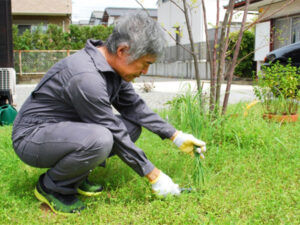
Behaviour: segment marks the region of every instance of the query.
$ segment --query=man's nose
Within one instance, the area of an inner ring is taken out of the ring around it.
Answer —
[[[145,75],[146,74],[147,74],[149,67],[150,66],[146,66],[145,68],[142,68],[144,69],[140,72]]]

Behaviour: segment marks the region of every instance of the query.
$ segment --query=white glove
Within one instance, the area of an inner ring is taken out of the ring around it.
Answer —
[[[151,182],[152,184],[152,188],[153,192],[160,196],[166,197],[168,194],[173,195],[180,195],[180,190],[179,185],[174,183],[170,177],[165,174],[161,171],[160,172],[159,176],[155,181]]]
[[[194,147],[199,147],[197,148],[196,149],[196,153],[197,152],[203,157],[204,157],[202,153],[206,151],[206,143],[194,137],[193,135],[184,133],[180,131],[179,131],[177,135],[175,137],[173,141],[176,146],[179,147],[180,150],[186,153],[193,155],[194,153]]]

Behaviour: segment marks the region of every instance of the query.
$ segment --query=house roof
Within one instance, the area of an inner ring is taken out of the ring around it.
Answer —
[[[102,11],[93,11],[91,15],[91,17],[96,18],[100,18],[101,19],[103,15],[104,12]]]
[[[101,11],[93,11],[91,14],[91,16],[89,20],[89,22],[91,25],[94,24],[95,21],[98,20],[102,21],[103,13],[105,12]]]
[[[137,10],[141,10],[141,8],[122,8],[108,7],[110,8],[106,8],[105,11],[108,15],[109,16],[118,17],[123,15],[129,13],[133,12]],[[157,9],[147,8],[146,10],[148,11],[151,17],[157,17]]]
[[[49,1],[43,0],[11,0],[12,10],[12,15],[50,15],[54,16],[57,15],[71,15],[72,13],[72,0],[53,0]]]
[[[278,2],[286,1],[284,0],[250,0],[249,11],[258,11],[260,7],[271,4]],[[236,0],[235,3],[234,8],[237,9],[238,9],[244,6],[246,2],[246,0]]]

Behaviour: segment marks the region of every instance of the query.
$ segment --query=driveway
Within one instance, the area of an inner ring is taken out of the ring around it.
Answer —
[[[181,80],[168,78],[148,77],[141,77],[134,82],[133,85],[136,91],[146,102],[150,108],[155,109],[160,109],[166,107],[165,103],[170,100],[174,98],[176,95],[181,94],[189,90],[196,91],[196,80]],[[229,100],[229,104],[233,104],[246,101],[247,102],[254,100],[255,98],[252,85],[241,85],[233,84],[231,87],[231,92]],[[15,102],[18,110],[37,84],[21,84],[16,86],[16,97]],[[154,84],[154,88],[149,92],[147,93],[143,91],[144,84],[150,85]],[[209,90],[209,82],[205,81],[204,84],[204,91],[208,96]],[[223,99],[224,94],[226,87],[225,83],[221,88],[223,95],[222,93],[221,99]]]

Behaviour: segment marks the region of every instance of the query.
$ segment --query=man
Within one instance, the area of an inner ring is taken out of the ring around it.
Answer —
[[[76,212],[84,208],[83,202],[76,198],[76,194],[91,196],[97,195],[102,191],[102,186],[90,183],[87,179],[88,173],[98,165],[105,162],[106,158],[115,154],[141,176],[146,176],[151,183],[153,191],[162,196],[169,195],[180,195],[180,188],[168,176],[154,166],[147,158],[142,150],[136,147],[134,143],[140,135],[142,126],[157,134],[162,138],[170,138],[182,150],[189,153],[193,153],[194,146],[199,146],[198,151],[205,150],[205,143],[188,134],[177,131],[146,106],[145,102],[136,94],[130,81],[142,74],[146,74],[149,67],[160,55],[164,47],[164,35],[158,24],[144,13],[140,12],[120,18],[113,31],[106,42],[88,40],[85,48],[55,64],[47,73],[23,105],[19,112],[14,124],[13,133],[13,143],[16,154],[26,163],[35,167],[50,168],[46,173],[41,175],[35,190],[36,197],[41,201],[47,204],[55,213],[66,214]],[[113,115],[112,105],[121,114]]]

